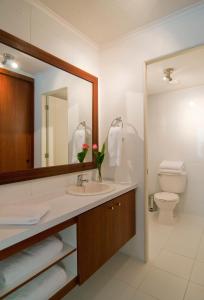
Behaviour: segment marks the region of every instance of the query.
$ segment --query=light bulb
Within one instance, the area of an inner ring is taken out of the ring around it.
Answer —
[[[11,61],[11,64],[10,64],[13,69],[17,69],[18,68],[18,64],[14,61]]]

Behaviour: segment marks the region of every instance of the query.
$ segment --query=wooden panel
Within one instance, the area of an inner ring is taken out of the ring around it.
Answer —
[[[114,210],[112,210],[113,206],[113,200],[103,205],[97,207],[79,216],[78,221],[78,260],[78,272],[80,283],[82,283],[89,277],[101,266],[106,262],[109,257],[113,255],[114,251],[113,243],[112,239],[113,235],[113,220]]]
[[[5,172],[30,169],[33,167],[33,146],[34,124],[34,117],[33,80],[27,80],[26,76],[17,77],[16,74],[10,71],[5,72],[0,68],[0,172]]]
[[[136,231],[135,224],[135,191],[131,191],[114,199],[83,214],[78,217],[78,267],[79,283],[81,284],[86,280],[110,258],[120,248],[130,239],[134,236]]]
[[[50,300],[59,300],[61,299],[71,290],[78,284],[78,277],[76,277],[73,279],[68,283],[61,289],[57,292],[55,292],[57,293],[48,299]]]
[[[93,122],[92,127],[92,144],[98,144],[98,81],[97,77],[70,64],[30,44],[0,29],[0,42],[4,44],[9,46],[34,57],[49,64],[65,71],[78,77],[86,80],[92,83],[93,89],[92,87],[93,94],[92,98],[93,106],[92,104],[93,113],[92,118]],[[0,184],[22,181],[45,177],[58,175],[67,173],[76,172],[92,169],[96,168],[95,158],[93,156],[93,161],[88,163],[75,164],[58,166],[53,167],[39,168],[28,170],[23,170],[21,171],[1,173],[0,176]]]
[[[114,247],[115,245],[115,251],[119,250],[122,246],[136,234],[136,226],[135,205],[135,191],[133,190],[114,199],[115,214],[114,231],[115,242]]]

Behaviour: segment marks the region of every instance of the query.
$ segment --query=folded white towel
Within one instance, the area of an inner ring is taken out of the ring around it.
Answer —
[[[37,224],[44,215],[49,211],[49,207],[47,205],[43,205],[39,204],[40,205],[24,205],[20,206],[12,205],[4,205],[1,207],[0,214],[0,224],[7,224],[12,225],[10,224],[17,225],[30,225]]]
[[[157,173],[162,174],[173,174],[171,175],[176,174],[183,174],[184,172],[184,170],[183,169],[179,170],[167,169],[159,169],[159,172]]]
[[[109,161],[109,165],[112,166],[119,166],[121,161],[122,143],[122,127],[118,126],[112,126],[109,131],[108,140],[108,145]]]
[[[77,163],[79,162],[77,158],[77,154],[82,151],[82,146],[85,142],[86,138],[86,132],[85,128],[81,128],[83,129],[78,129],[74,132],[73,139],[73,146],[72,159],[72,163]]]
[[[163,160],[165,161],[162,161],[160,165],[160,169],[178,170],[184,170],[184,162],[182,161],[169,161]]]
[[[36,268],[40,267],[44,263],[46,263],[57,255],[63,248],[63,244],[60,240],[55,237],[49,237],[49,238],[33,246],[28,248],[22,252],[12,256],[0,262],[0,282],[1,286],[11,285],[20,278],[28,275],[33,272]]]
[[[31,272],[36,267],[30,256],[22,253],[18,253],[18,254],[12,256],[0,262],[0,285],[2,289],[5,285],[11,285],[17,281],[20,277],[23,277]]]
[[[38,261],[40,261],[37,263],[41,264],[51,259],[57,255],[63,248],[63,242],[54,236],[52,236],[24,250],[23,253],[30,255]]]
[[[19,289],[18,290],[7,297],[4,299],[11,300],[45,300],[49,299],[52,295],[56,291],[62,287],[67,282],[68,278],[68,277],[64,269],[57,265],[54,265],[54,266],[34,279],[23,287]]]

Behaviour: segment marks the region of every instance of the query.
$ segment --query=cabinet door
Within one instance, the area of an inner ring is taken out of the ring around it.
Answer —
[[[135,205],[135,191],[133,190],[114,199],[114,230],[113,228],[114,234],[114,241],[115,252],[119,249],[129,240],[136,234],[136,226]]]
[[[98,269],[113,255],[115,250],[115,246],[113,241],[114,233],[114,208],[113,201],[110,201],[89,211],[79,216],[78,221],[78,268],[79,282],[82,283],[87,279]]]

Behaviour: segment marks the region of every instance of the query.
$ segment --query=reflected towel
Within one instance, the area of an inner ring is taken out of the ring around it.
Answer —
[[[57,265],[55,265],[34,279],[23,287],[18,290],[7,297],[4,299],[11,300],[42,300],[46,300],[50,298],[54,292],[61,288],[67,282],[68,278],[68,277],[64,269]]]
[[[41,266],[42,264],[46,263],[57,255],[61,251],[63,247],[63,243],[55,237],[51,237],[33,246],[28,248],[22,252],[14,255],[0,262],[0,286],[10,285],[14,283],[21,277],[23,277],[29,274],[37,268]]]
[[[122,143],[122,127],[116,126],[110,128],[108,138],[108,145],[109,161],[109,165],[113,167],[115,166],[119,166],[121,161]]]
[[[77,163],[79,162],[77,156],[78,153],[82,151],[82,147],[85,142],[86,138],[86,132],[85,128],[81,128],[83,129],[77,129],[74,134],[73,137],[73,146],[72,159],[72,163]]]
[[[0,214],[0,224],[17,225],[31,225],[39,223],[40,219],[49,211],[49,207],[45,205],[24,205],[20,206],[14,205],[4,205],[1,207]]]
[[[182,161],[169,161],[163,160],[165,161],[162,161],[159,168],[161,169],[176,170],[184,170],[184,162]]]

